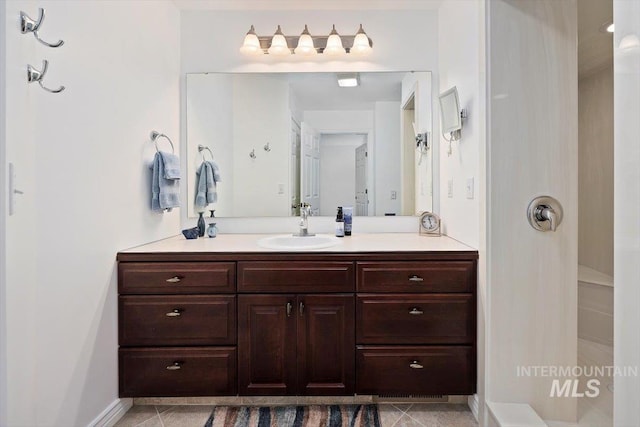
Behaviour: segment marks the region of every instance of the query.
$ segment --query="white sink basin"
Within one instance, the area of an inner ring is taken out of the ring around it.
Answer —
[[[272,236],[260,239],[257,243],[261,247],[271,249],[284,250],[288,251],[307,250],[321,249],[331,247],[341,243],[340,239],[336,237],[328,235],[318,235],[301,237],[290,234],[284,235]]]

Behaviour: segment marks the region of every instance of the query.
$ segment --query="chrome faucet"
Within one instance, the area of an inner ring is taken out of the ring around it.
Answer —
[[[539,205],[535,212],[536,219],[539,221],[548,221],[550,231],[556,231],[557,227],[557,216],[555,210],[551,206],[543,205]]]
[[[296,234],[296,236],[313,236],[314,234],[308,233],[308,218],[311,214],[311,205],[307,203],[300,203],[300,220],[299,224],[300,228],[299,233]]]

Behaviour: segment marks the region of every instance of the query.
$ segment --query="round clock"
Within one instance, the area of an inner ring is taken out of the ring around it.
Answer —
[[[438,215],[431,212],[423,212],[420,216],[419,233],[420,235],[437,236],[441,236],[441,221]]]

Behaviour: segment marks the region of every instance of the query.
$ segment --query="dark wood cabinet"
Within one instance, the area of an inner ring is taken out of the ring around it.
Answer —
[[[296,388],[296,315],[294,311],[296,300],[295,295],[240,295],[238,299],[239,329],[238,347],[239,351],[239,389],[241,395],[293,395]]]
[[[355,367],[354,352],[355,348],[354,323],[354,297],[350,295],[299,295],[298,300],[297,357],[298,391],[299,395],[346,395],[353,394],[355,378]]]
[[[355,349],[354,330],[354,297],[350,295],[291,295],[242,295],[238,296],[239,332],[238,348],[239,354],[239,390],[242,395],[339,395],[352,394],[354,387],[354,353]]]
[[[414,396],[475,393],[476,383],[476,283],[477,251],[439,252],[363,253],[169,253],[118,253],[119,325],[119,380],[121,397],[272,395],[353,395]]]

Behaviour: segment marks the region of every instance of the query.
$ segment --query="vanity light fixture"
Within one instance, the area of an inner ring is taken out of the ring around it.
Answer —
[[[241,53],[250,56],[259,56],[265,54],[280,56],[286,56],[293,54],[300,56],[314,56],[318,54],[325,54],[329,56],[339,56],[347,54],[363,56],[372,52],[373,41],[367,36],[361,24],[355,35],[339,36],[334,24],[329,36],[315,36],[310,34],[306,24],[300,36],[288,36],[283,34],[279,24],[273,36],[257,36],[253,24],[245,36],[244,41],[240,49]]]
[[[286,56],[291,54],[287,41],[281,30],[280,24],[277,29],[273,36],[271,41],[271,45],[268,50],[268,53],[272,55],[282,56]]]
[[[347,53],[344,47],[343,48],[342,40],[336,30],[335,25],[333,25],[332,30],[327,40],[325,49],[323,53],[333,56],[336,56]]]
[[[354,39],[353,45],[351,48],[351,53],[361,55],[367,55],[371,53],[372,49],[369,43],[369,39],[363,29],[362,25],[361,23],[359,29]]]
[[[312,56],[317,54],[317,53],[312,36],[309,33],[307,25],[305,25],[304,29],[299,38],[297,46],[294,51],[295,55]]]
[[[240,52],[246,55],[260,55],[264,53],[261,47],[260,42],[256,33],[253,25],[251,25],[250,29],[247,33],[245,37],[244,42],[240,49]]]

